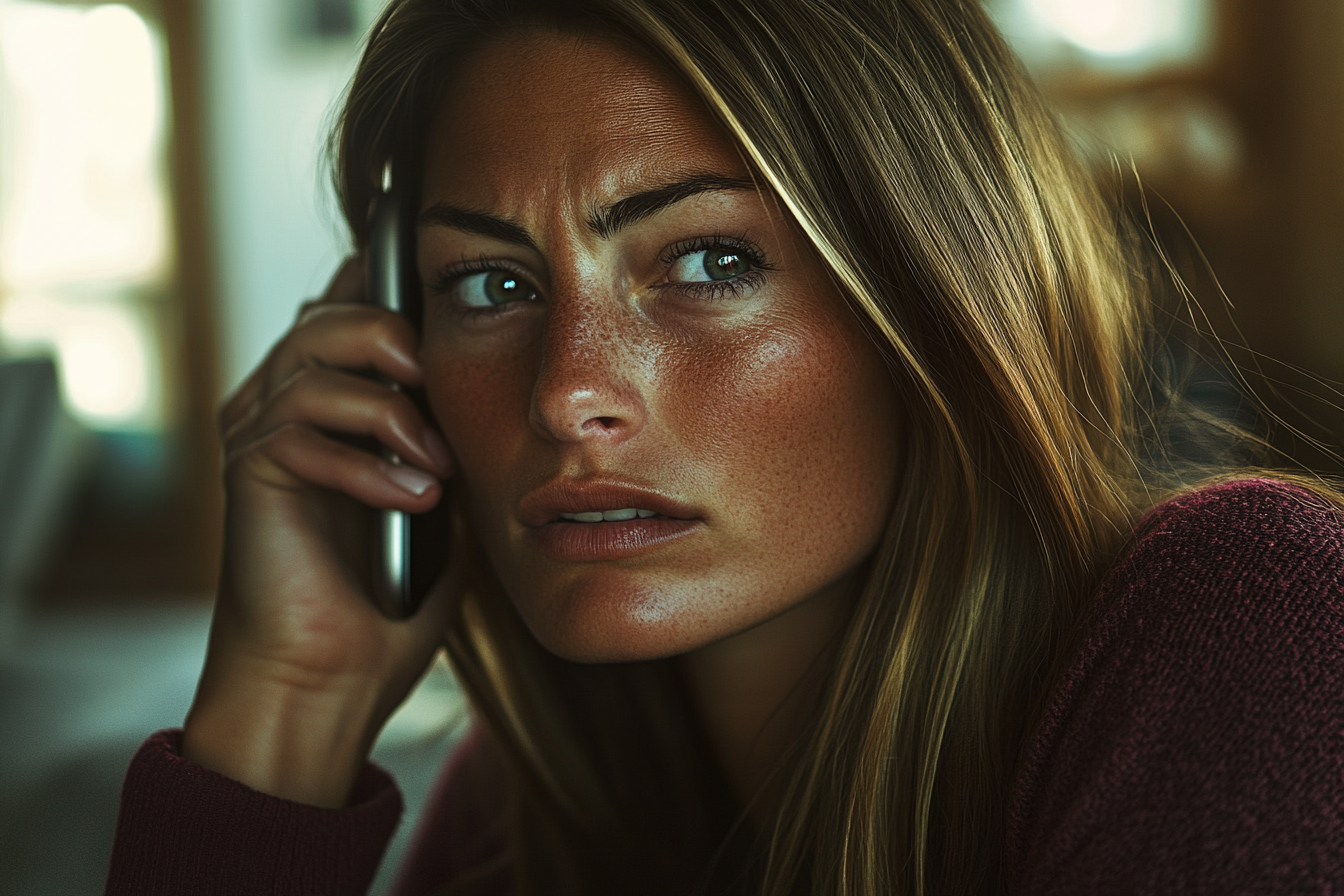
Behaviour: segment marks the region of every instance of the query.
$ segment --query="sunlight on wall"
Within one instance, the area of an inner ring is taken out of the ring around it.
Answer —
[[[1030,8],[1043,22],[1053,27],[1068,41],[1089,52],[1104,56],[1132,54],[1169,41],[1180,32],[1180,5],[1169,0],[1031,0]]]
[[[1083,154],[1098,171],[1135,168],[1147,182],[1168,189],[1222,189],[1242,175],[1247,151],[1236,117],[1195,76],[1208,61],[1215,39],[1215,8],[1211,0],[985,0],[986,6],[1012,46],[1035,75]]]
[[[66,401],[76,415],[97,428],[155,428],[163,424],[164,405],[159,373],[159,344],[145,303],[164,286],[171,253],[168,206],[161,161],[165,127],[162,51],[157,37],[138,14],[124,5],[75,6],[17,0],[0,0],[0,249],[0,339],[9,355],[53,351],[60,365]]]
[[[1208,0],[988,0],[987,6],[1029,64],[1049,66],[1081,61],[1092,66],[1111,69],[1137,70],[1197,62],[1208,46],[1210,13]]]

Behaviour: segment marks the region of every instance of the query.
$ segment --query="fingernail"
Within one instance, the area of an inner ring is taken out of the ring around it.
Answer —
[[[408,492],[417,497],[422,495],[438,481],[434,476],[412,467],[389,464],[385,464],[385,473],[386,477]]]
[[[452,463],[450,451],[442,436],[432,427],[426,427],[422,436],[422,442],[428,455],[434,460],[438,469],[448,471],[452,470]]]

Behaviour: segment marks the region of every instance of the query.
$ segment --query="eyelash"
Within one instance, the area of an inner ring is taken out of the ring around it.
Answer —
[[[663,267],[670,268],[674,262],[686,255],[719,247],[730,249],[744,256],[751,265],[751,271],[730,280],[656,284],[656,289],[673,289],[710,301],[716,301],[738,297],[758,287],[765,278],[765,273],[775,269],[766,260],[761,249],[745,237],[715,236],[697,237],[677,242],[664,251],[658,260]],[[472,274],[497,271],[505,271],[530,282],[526,274],[505,263],[483,256],[474,259],[462,258],[460,262],[450,267],[439,270],[427,287],[428,292],[435,295],[446,295],[454,288],[459,280]],[[475,308],[458,306],[453,309],[462,319],[501,313],[499,308]]]
[[[763,281],[767,272],[775,269],[767,262],[761,249],[744,236],[732,237],[717,234],[712,236],[697,237],[677,242],[668,248],[659,259],[664,268],[670,268],[675,261],[688,254],[720,247],[733,250],[743,256],[751,265],[751,270],[740,276],[730,280],[657,284],[658,289],[675,289],[711,301],[738,297],[758,287]]]
[[[433,295],[440,296],[449,294],[462,279],[476,273],[484,273],[502,271],[512,274],[531,284],[531,279],[527,274],[504,262],[483,255],[475,259],[470,259],[465,256],[456,264],[439,270],[426,286],[426,291]],[[461,318],[465,319],[500,313],[500,308],[481,307],[477,308],[464,306],[455,303],[446,306]]]

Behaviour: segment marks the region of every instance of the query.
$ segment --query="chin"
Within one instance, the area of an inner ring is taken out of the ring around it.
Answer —
[[[582,663],[612,663],[651,660],[683,654],[732,634],[732,623],[722,617],[720,589],[633,583],[625,576],[606,576],[575,584],[538,599],[512,599],[527,626],[543,647],[565,660]]]

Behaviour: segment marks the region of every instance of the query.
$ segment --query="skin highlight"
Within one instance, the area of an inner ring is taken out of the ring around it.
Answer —
[[[693,96],[646,58],[614,42],[531,31],[501,37],[476,49],[446,95],[432,131],[422,181],[418,263],[427,299],[422,354],[430,403],[457,461],[455,485],[495,571],[534,636],[562,658],[586,662],[629,661],[679,655],[695,701],[732,781],[745,799],[760,785],[756,769],[785,742],[800,679],[844,618],[852,574],[872,552],[886,524],[898,476],[897,400],[884,363],[807,242],[770,194],[735,186],[752,180],[735,146]],[[680,502],[695,522],[676,538],[610,561],[558,561],[537,548],[537,527],[520,522],[518,508],[536,488],[556,482],[630,485]],[[621,227],[594,227],[628,199],[699,179],[720,184],[626,217]],[[461,307],[483,270],[506,271],[524,298],[481,311]],[[695,281],[699,261],[729,252],[751,257],[750,269],[714,294]],[[485,233],[444,208],[510,224]]]

